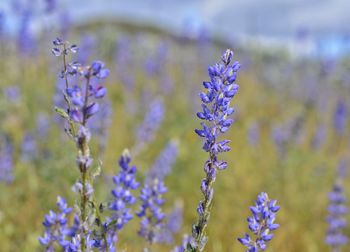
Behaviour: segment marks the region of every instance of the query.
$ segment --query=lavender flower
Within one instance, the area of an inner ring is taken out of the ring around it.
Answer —
[[[182,224],[183,218],[183,209],[182,202],[176,202],[175,206],[171,212],[165,216],[166,220],[164,223],[162,230],[159,234],[158,237],[158,243],[172,244],[174,241],[174,235],[179,232],[180,229]]]
[[[348,208],[346,205],[346,198],[344,193],[343,184],[343,180],[346,174],[346,163],[342,161],[339,165],[338,170],[338,177],[336,182],[333,187],[332,191],[329,194],[329,200],[330,202],[328,208],[328,215],[326,219],[329,225],[328,228],[325,240],[326,244],[327,244],[331,247],[331,251],[335,252],[339,252],[341,247],[347,243],[349,239],[342,233],[347,224],[346,217],[345,215],[348,213]]]
[[[197,210],[199,217],[197,223],[193,225],[192,234],[196,242],[196,248],[191,248],[195,251],[203,251],[207,240],[205,233],[205,229],[209,219],[214,190],[213,189],[213,184],[215,180],[217,170],[224,170],[227,166],[227,162],[218,160],[218,154],[229,151],[231,147],[227,146],[229,140],[218,141],[219,135],[226,132],[232,124],[234,120],[229,117],[235,110],[230,106],[230,102],[237,92],[239,87],[235,82],[237,76],[237,72],[240,66],[238,62],[232,62],[233,52],[228,50],[222,55],[222,62],[208,68],[208,70],[211,81],[202,83],[207,92],[201,92],[199,95],[202,101],[202,111],[197,113],[198,118],[206,122],[201,123],[202,128],[194,130],[199,136],[205,139],[203,149],[209,153],[209,158],[204,165],[204,169],[206,176],[202,181],[201,188],[204,198],[199,204]]]
[[[36,42],[31,30],[30,29],[30,23],[33,17],[33,12],[30,8],[32,7],[27,7],[21,14],[20,26],[18,34],[18,46],[19,52],[25,55],[30,55],[34,54]]]
[[[66,234],[70,234],[73,235],[73,232],[67,232],[71,230],[67,228],[67,224],[68,220],[67,217],[71,212],[73,208],[69,208],[64,198],[58,197],[57,200],[57,206],[60,212],[56,213],[50,210],[49,214],[45,215],[45,219],[43,223],[45,228],[45,232],[43,237],[39,237],[39,242],[45,247],[45,251],[50,252],[55,251],[54,246],[56,244],[60,245],[64,249],[69,246],[69,242],[66,239]],[[75,236],[75,231],[74,234]]]
[[[255,236],[253,240],[247,232],[243,238],[238,238],[239,242],[243,244],[247,248],[246,252],[257,252],[261,250],[265,250],[267,246],[266,243],[270,241],[274,236],[271,232],[277,229],[279,225],[275,223],[276,214],[280,207],[276,203],[278,202],[275,200],[270,200],[267,194],[263,192],[258,195],[255,206],[250,207],[251,213],[252,211],[252,216],[247,219],[248,220],[249,228]]]
[[[4,36],[3,37],[5,30],[4,28],[6,27],[5,24],[6,18],[4,10],[1,10],[0,8],[0,35],[1,41],[3,40]]]
[[[141,218],[141,222],[140,226],[139,235],[145,238],[147,242],[151,244],[155,243],[159,241],[160,232],[163,230],[165,215],[161,208],[164,202],[162,196],[167,190],[163,182],[155,178],[150,184],[146,183],[142,189],[140,199],[142,203],[141,207],[137,215]]]
[[[148,57],[146,58],[145,67],[146,73],[147,73],[149,77],[160,75],[162,71],[163,68],[164,70],[164,64],[167,62],[168,48],[166,41],[162,41],[158,46],[155,55],[152,57]]]
[[[37,142],[35,138],[32,134],[28,133],[26,133],[22,141],[21,148],[21,158],[22,162],[26,163],[30,162],[34,160],[38,157],[38,153]]]
[[[137,128],[136,133],[137,144],[135,148],[134,147],[134,152],[139,152],[142,148],[143,150],[144,146],[153,140],[158,129],[159,129],[160,125],[164,118],[165,108],[164,110],[164,105],[162,101],[158,99],[156,99],[151,103],[148,111],[145,116],[143,123]]]
[[[66,56],[79,50],[77,46],[58,38],[53,41],[54,47],[51,52],[58,57],[62,57],[63,69],[60,75],[65,81],[65,89],[63,95],[67,108],[55,108],[59,115],[64,118],[68,125],[66,131],[71,138],[75,141],[77,148],[77,154],[76,161],[80,174],[79,182],[75,183],[74,190],[80,194],[79,210],[79,220],[81,224],[81,233],[77,242],[80,246],[81,251],[86,251],[92,246],[96,246],[95,242],[99,240],[94,238],[94,224],[101,223],[98,209],[95,209],[96,203],[93,196],[93,189],[92,182],[96,175],[89,169],[92,165],[93,160],[90,154],[90,149],[89,144],[91,137],[91,133],[87,127],[87,123],[92,116],[98,112],[99,106],[97,100],[103,98],[106,93],[106,88],[99,82],[109,75],[109,70],[104,67],[104,63],[100,61],[94,61],[90,66],[83,66],[75,62],[67,64]],[[85,85],[79,85],[79,82],[72,85],[69,82],[68,76],[80,76]],[[103,231],[104,227],[97,225],[101,230],[101,234],[104,240],[111,241]],[[95,223],[91,222],[91,218],[96,218]],[[105,246],[107,252],[109,246]]]
[[[122,155],[119,161],[119,165],[121,169],[119,173],[113,177],[113,181],[116,187],[112,190],[112,194],[114,198],[113,202],[110,204],[109,208],[113,213],[110,220],[115,222],[113,229],[115,233],[123,228],[133,217],[133,215],[129,207],[135,204],[137,198],[132,195],[132,190],[138,189],[139,184],[136,180],[135,175],[137,170],[136,166],[130,166],[131,159],[129,153],[126,149]]]
[[[334,128],[337,134],[339,135],[343,135],[346,128],[348,111],[346,103],[342,100],[339,100],[336,106],[333,117],[333,122]]]
[[[19,103],[21,99],[21,94],[20,90],[18,86],[10,86],[5,88],[4,88],[3,92],[5,97],[9,102],[14,103]]]
[[[276,126],[272,128],[271,133],[271,137],[273,140],[275,144],[279,158],[283,158],[286,152],[288,141],[290,138],[290,133],[289,129],[285,129],[285,127],[281,126]]]
[[[102,231],[105,235],[104,238],[101,234],[94,238],[93,246],[100,249],[98,251],[107,251],[106,249],[107,247],[109,252],[116,251],[115,245],[118,239],[118,233],[133,217],[130,207],[135,204],[137,198],[132,195],[132,191],[138,188],[139,184],[136,180],[135,175],[137,170],[135,166],[130,166],[131,158],[128,150],[125,150],[119,160],[119,165],[121,169],[117,175],[113,177],[113,181],[116,187],[112,190],[113,200],[109,205],[109,210],[113,213],[108,217],[106,222],[102,223]]]
[[[160,180],[164,180],[165,176],[169,174],[171,171],[172,167],[176,160],[178,150],[177,143],[174,139],[167,144],[167,145],[161,153],[150,170],[148,172],[146,177],[146,181],[149,182],[157,178]]]
[[[12,182],[14,178],[13,173],[13,146],[11,140],[8,136],[5,135],[1,137],[0,158],[0,182],[10,183]]]
[[[95,61],[89,66],[82,66],[78,63],[71,63],[66,66],[65,57],[68,53],[76,53],[79,48],[75,45],[69,45],[69,43],[57,38],[53,43],[55,47],[52,49],[52,53],[56,56],[63,56],[64,60],[64,68],[61,73],[61,76],[65,78],[66,90],[66,94],[71,103],[67,105],[72,106],[67,111],[71,120],[84,126],[87,122],[87,120],[97,112],[99,108],[97,101],[90,101],[104,98],[107,89],[98,82],[93,83],[90,81],[94,78],[101,80],[105,78],[109,75],[109,70],[104,67],[104,63],[100,61]],[[68,75],[77,75],[77,74],[85,78],[87,84],[83,87],[76,84],[72,86],[68,86]]]

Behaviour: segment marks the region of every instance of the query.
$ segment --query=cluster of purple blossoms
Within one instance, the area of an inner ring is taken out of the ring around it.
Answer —
[[[98,103],[95,101],[91,101],[91,99],[99,99],[104,97],[107,91],[105,87],[99,82],[93,84],[90,80],[94,77],[100,80],[105,79],[109,74],[109,70],[104,67],[104,63],[100,61],[95,61],[89,66],[83,66],[76,62],[74,62],[64,66],[64,70],[61,72],[61,76],[65,77],[68,75],[78,75],[82,77],[86,80],[86,85],[82,87],[76,84],[71,87],[66,84],[66,93],[72,103],[73,107],[69,109],[68,113],[71,119],[75,122],[85,125],[88,119],[98,111],[99,107]],[[75,44],[67,47],[68,43],[58,38],[53,43],[55,47],[51,50],[55,56],[67,55],[69,52],[76,53],[78,48]]]
[[[68,227],[68,215],[72,212],[72,208],[69,208],[66,202],[62,197],[58,197],[57,201],[57,205],[59,212],[55,213],[54,211],[50,211],[45,217],[43,224],[45,228],[45,232],[43,237],[39,237],[39,242],[45,247],[45,251],[50,252],[55,251],[55,245],[59,245],[64,251],[73,252],[79,252],[79,244],[76,237],[80,230],[79,231],[80,222],[78,217],[74,216],[74,223],[72,227]]]
[[[132,195],[132,191],[137,189],[139,187],[139,183],[137,182],[135,177],[137,170],[136,166],[130,166],[131,158],[129,153],[126,149],[122,155],[119,161],[119,165],[121,169],[119,173],[113,177],[113,183],[115,184],[115,188],[111,191],[114,198],[113,202],[109,205],[109,209],[113,212],[110,219],[109,223],[114,222],[113,228],[113,232],[115,233],[123,228],[133,217],[130,207],[135,204],[137,200],[135,196]]]
[[[58,38],[52,42],[55,47],[51,50],[55,56],[62,56],[63,64],[63,69],[60,75],[64,80],[65,84],[65,89],[63,93],[64,100],[67,106],[65,110],[61,108],[55,108],[59,115],[64,118],[69,128],[65,130],[71,138],[75,141],[77,149],[76,163],[80,173],[80,178],[73,187],[73,191],[79,193],[80,197],[77,219],[79,223],[80,234],[72,239],[73,243],[69,243],[69,251],[76,251],[76,247],[80,246],[79,251],[86,251],[93,247],[101,248],[97,233],[100,232],[103,240],[108,242],[112,246],[104,247],[101,251],[108,251],[108,247],[113,251],[113,240],[106,236],[99,213],[99,209],[96,208],[97,205],[93,196],[94,190],[92,184],[93,180],[98,174],[93,172],[89,169],[92,165],[93,160],[90,154],[90,149],[89,144],[91,137],[87,124],[88,120],[98,111],[98,104],[95,100],[103,97],[106,93],[106,88],[100,84],[100,80],[105,78],[109,75],[109,70],[105,68],[103,63],[99,61],[94,62],[88,66],[83,66],[75,62],[67,64],[66,57],[68,54],[77,52],[78,48],[76,45],[70,45],[69,43]],[[70,85],[68,76],[76,76],[76,85]],[[78,85],[79,81],[79,77],[85,81],[84,85]]]
[[[326,219],[328,223],[328,228],[326,236],[325,241],[331,248],[333,252],[340,251],[340,247],[344,245],[348,242],[348,238],[343,234],[343,229],[347,226],[346,216],[345,216],[348,212],[348,208],[346,205],[347,200],[346,199],[344,192],[342,181],[346,175],[346,164],[343,159],[339,164],[338,171],[338,177],[336,182],[333,187],[332,191],[329,194],[329,200],[330,202],[328,208],[328,215]]]
[[[164,202],[162,196],[167,190],[163,182],[155,178],[151,183],[145,183],[144,187],[141,190],[140,200],[141,202],[141,207],[137,214],[141,219],[139,234],[140,236],[144,237],[149,244],[152,244],[160,241],[160,238],[159,238],[164,226],[164,220],[166,216],[163,212],[161,208]]]
[[[210,208],[213,197],[213,182],[215,181],[217,169],[222,170],[227,167],[227,162],[218,160],[218,154],[229,151],[231,147],[227,146],[230,140],[224,140],[218,141],[219,135],[226,132],[232,124],[233,120],[230,116],[235,110],[230,106],[230,102],[237,92],[239,87],[235,82],[240,65],[238,62],[232,62],[233,56],[233,51],[227,50],[221,58],[222,62],[208,68],[210,82],[202,82],[206,92],[201,92],[200,97],[202,101],[202,111],[197,113],[198,118],[208,123],[201,122],[202,128],[194,130],[199,136],[205,139],[203,149],[209,153],[209,158],[204,165],[204,169],[206,176],[201,183],[201,188],[204,198],[199,204],[197,210],[199,217],[198,221],[193,227],[192,234],[196,241],[199,251],[203,250],[207,240],[204,231],[210,216]]]
[[[345,216],[348,212],[348,208],[345,206],[346,200],[343,189],[342,185],[338,183],[334,185],[332,191],[329,195],[330,204],[328,208],[329,214],[327,218],[327,221],[329,225],[325,241],[332,249],[332,251],[339,251],[339,247],[346,244],[348,242],[348,238],[341,232],[346,226],[347,222],[346,221]]]
[[[247,248],[246,252],[257,252],[261,250],[265,250],[267,246],[266,243],[271,240],[275,236],[270,232],[277,229],[279,225],[275,223],[276,214],[281,207],[276,204],[277,200],[270,200],[265,192],[263,192],[258,195],[255,206],[251,206],[250,209],[253,215],[247,219],[249,228],[255,235],[255,239],[252,239],[247,232],[243,238],[238,238],[239,242],[246,246]]]
[[[178,148],[177,145],[177,141],[171,140],[160,154],[151,168],[147,173],[145,180],[146,186],[144,187],[151,187],[154,185],[159,184],[163,185],[164,178],[171,172],[172,167],[176,160]],[[165,214],[164,216],[157,225],[156,229],[158,234],[154,242],[171,244],[173,241],[174,235],[180,230],[182,221],[182,207],[178,203],[174,208],[169,214]],[[156,189],[162,189],[165,193],[166,188],[159,187]],[[160,196],[163,192],[159,194]]]

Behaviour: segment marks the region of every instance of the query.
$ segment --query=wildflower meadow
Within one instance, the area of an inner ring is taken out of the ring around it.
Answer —
[[[173,31],[165,25],[161,28],[147,24],[93,17],[85,22],[77,19],[79,9],[59,1],[30,0],[16,0],[0,6],[0,252],[37,251],[92,252],[141,251],[145,252],[260,251],[330,251],[334,252],[349,251],[350,232],[348,206],[350,188],[348,180],[350,137],[349,131],[350,59],[348,53],[336,58],[296,55],[284,47],[264,47],[242,40],[228,39],[228,33],[221,36],[202,27],[193,28],[184,24],[181,30]],[[236,29],[233,25],[230,29],[234,35]]]

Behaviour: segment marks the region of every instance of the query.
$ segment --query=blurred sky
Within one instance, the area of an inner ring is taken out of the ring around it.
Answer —
[[[327,36],[330,34],[345,34],[350,33],[350,17],[349,13],[350,9],[350,0],[236,0],[97,0],[56,0],[57,4],[67,7],[73,15],[73,18],[80,21],[84,20],[88,20],[94,17],[123,18],[134,21],[150,22],[156,25],[162,26],[166,25],[172,28],[178,28],[186,22],[191,21],[195,25],[203,24],[210,29],[237,35],[293,36],[300,30],[308,31],[315,36]],[[0,0],[0,8],[5,6],[13,0]],[[35,2],[43,2],[46,0],[29,0]]]
[[[169,31],[181,33],[186,25],[195,32],[204,27],[211,35],[219,36],[228,40],[247,37],[255,39],[259,37],[265,39],[294,39],[300,35],[306,36],[310,39],[315,40],[324,48],[331,46],[332,53],[337,53],[349,49],[350,19],[350,0],[230,0],[55,0],[60,7],[68,10],[73,21],[79,23],[89,22],[99,18],[121,20],[129,22],[150,24]],[[12,0],[0,0],[0,9],[6,9]],[[42,4],[46,0],[26,0]]]
[[[190,21],[197,25],[203,24],[210,29],[237,35],[293,36],[301,30],[310,32],[314,36],[327,36],[331,34],[346,34],[350,33],[350,0],[235,0],[121,0],[101,0],[97,1],[77,0],[73,1],[69,0],[63,0],[82,15],[76,18],[87,17],[84,15],[105,15],[152,22],[159,26],[168,25],[172,27],[178,28],[186,22]]]

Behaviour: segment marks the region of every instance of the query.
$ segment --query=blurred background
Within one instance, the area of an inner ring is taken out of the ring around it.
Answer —
[[[80,174],[75,166],[75,147],[64,132],[64,124],[54,111],[54,106],[64,106],[62,91],[64,84],[58,76],[62,63],[51,54],[53,38],[60,37],[78,45],[81,50],[72,58],[84,64],[96,59],[104,61],[112,73],[105,83],[109,93],[101,106],[101,110],[89,125],[92,131],[92,149],[95,160],[101,160],[103,172],[96,184],[98,197],[102,200],[110,199],[111,177],[119,170],[117,161],[124,148],[129,148],[139,171],[138,179],[142,180],[168,143],[176,143],[176,151],[170,155],[176,160],[165,183],[168,188],[164,210],[171,213],[175,207],[181,206],[182,223],[171,244],[155,246],[153,251],[169,251],[175,244],[179,244],[183,233],[189,233],[196,218],[196,207],[201,197],[199,186],[204,173],[202,168],[207,156],[201,148],[203,144],[193,131],[200,125],[195,113],[200,109],[199,94],[203,81],[208,80],[207,68],[220,60],[221,53],[227,48],[235,50],[235,57],[242,65],[237,82],[241,88],[235,99],[235,123],[227,134],[233,150],[222,157],[230,163],[228,169],[219,174],[215,186],[214,206],[208,228],[209,240],[206,251],[245,251],[236,239],[247,231],[246,218],[249,214],[249,208],[260,191],[265,191],[282,206],[276,221],[281,225],[269,247],[269,251],[329,251],[326,243],[328,194],[336,182],[344,186],[345,196],[350,194],[346,174],[349,158],[350,30],[349,1],[297,0],[238,1],[232,0],[131,0],[127,1],[105,0],[96,1],[68,0],[0,0],[0,11],[0,251],[42,251],[37,239],[43,232],[42,222],[45,213],[54,208],[57,195],[65,197],[70,205],[74,204],[75,196],[70,189]],[[140,251],[144,245],[143,240],[135,236],[139,223],[135,218],[120,237],[120,248],[129,251]],[[350,228],[346,227],[343,234],[350,235]],[[350,250],[350,246],[345,245],[344,251]]]

